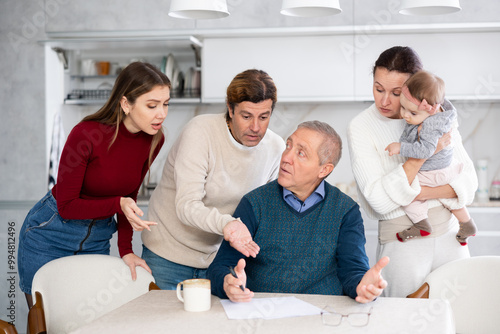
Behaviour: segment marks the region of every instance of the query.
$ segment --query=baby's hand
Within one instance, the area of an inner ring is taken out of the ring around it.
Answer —
[[[401,144],[397,142],[394,142],[390,144],[384,149],[387,151],[388,151],[390,156],[395,155],[400,153],[401,145]]]

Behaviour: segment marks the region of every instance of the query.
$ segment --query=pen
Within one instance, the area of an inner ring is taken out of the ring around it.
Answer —
[[[237,276],[235,271],[234,271],[233,267],[229,266],[229,268],[230,272],[233,277],[238,279],[238,276]],[[244,286],[242,285],[239,286],[242,291],[244,292],[245,290]]]

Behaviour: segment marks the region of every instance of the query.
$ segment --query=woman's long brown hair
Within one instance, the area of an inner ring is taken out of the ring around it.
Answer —
[[[171,88],[171,83],[168,77],[152,64],[141,62],[133,62],[121,71],[116,80],[110,96],[104,106],[95,113],[85,117],[82,121],[94,121],[108,125],[115,125],[115,132],[108,148],[113,144],[117,137],[120,124],[124,118],[124,113],[121,107],[120,100],[125,96],[131,105],[135,104],[137,98],[142,95],[149,92],[156,87],[166,87]],[[161,128],[153,137],[149,153],[148,170],[152,164],[154,152],[164,134]]]

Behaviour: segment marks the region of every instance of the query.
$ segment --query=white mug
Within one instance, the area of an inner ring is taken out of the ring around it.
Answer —
[[[197,312],[208,311],[211,306],[211,288],[209,279],[189,279],[182,282],[178,283],[177,288],[177,295],[178,299],[184,303],[184,310],[192,312]]]

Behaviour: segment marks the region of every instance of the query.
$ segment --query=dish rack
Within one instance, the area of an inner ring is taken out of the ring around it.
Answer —
[[[67,101],[78,100],[107,100],[111,94],[111,89],[73,89],[67,96]]]

